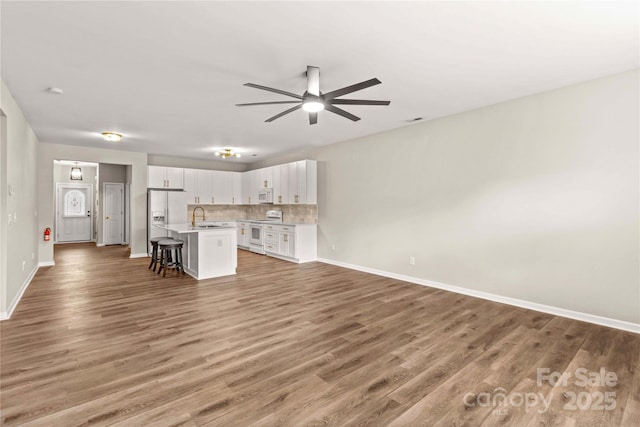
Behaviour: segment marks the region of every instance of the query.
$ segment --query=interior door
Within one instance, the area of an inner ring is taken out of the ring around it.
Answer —
[[[56,233],[56,242],[69,242],[92,241],[92,184],[57,183]]]
[[[124,185],[119,183],[105,183],[103,191],[104,196],[103,209],[103,214],[104,245],[114,245],[123,243],[124,217]]]

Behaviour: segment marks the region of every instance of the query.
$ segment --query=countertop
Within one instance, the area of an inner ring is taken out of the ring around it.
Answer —
[[[198,221],[197,224],[212,224],[222,222],[242,222],[246,223],[255,222],[259,222],[263,224],[269,224],[264,222],[263,223],[264,219],[252,219],[243,218],[239,219],[216,219],[212,220]],[[270,224],[276,225],[293,226],[317,226],[317,223],[300,223],[286,222],[279,223],[274,222]]]
[[[175,232],[180,234],[189,233],[214,232],[220,230],[235,230],[237,227],[231,227],[219,226],[211,228],[195,228],[189,223],[181,223],[179,224],[155,225],[155,227]]]

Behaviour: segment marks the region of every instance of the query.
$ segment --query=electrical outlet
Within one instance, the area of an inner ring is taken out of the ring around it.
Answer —
[[[334,243],[331,247],[331,250],[334,251],[336,250],[336,246]]]
[[[35,254],[36,253],[32,252],[31,259],[34,260],[35,258]]]
[[[22,261],[22,271],[26,270],[25,269],[26,261]]]
[[[411,256],[410,258],[409,256],[409,264],[411,265],[415,265],[415,257]]]

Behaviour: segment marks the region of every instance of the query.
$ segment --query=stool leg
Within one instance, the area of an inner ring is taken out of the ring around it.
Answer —
[[[149,268],[150,270],[153,265],[154,267],[153,271],[155,271],[155,267],[154,262],[156,261],[157,257],[157,245],[153,245],[152,243],[152,248],[151,261],[148,268]]]
[[[184,267],[183,267],[182,248],[178,248],[177,251],[177,256],[179,259],[179,263],[180,269],[183,275],[185,274]]]
[[[157,273],[159,275],[163,268],[164,258],[164,249],[160,249],[159,254],[159,260],[158,258],[159,265]]]
[[[168,266],[168,259],[170,259],[170,254],[171,250],[169,249],[165,249],[167,250],[163,250],[164,254],[164,265],[163,263],[164,268],[163,273],[163,277],[166,277],[166,273]]]

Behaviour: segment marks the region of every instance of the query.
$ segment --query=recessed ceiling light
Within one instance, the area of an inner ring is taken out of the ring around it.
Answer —
[[[121,134],[113,132],[102,132],[103,137],[105,141],[112,142],[118,142],[121,140],[122,136]]]
[[[56,87],[50,87],[46,90],[50,93],[55,94],[63,94],[63,89]]]

